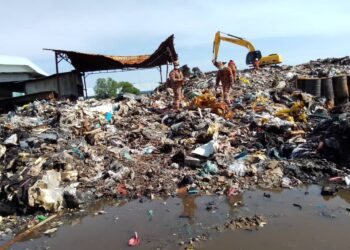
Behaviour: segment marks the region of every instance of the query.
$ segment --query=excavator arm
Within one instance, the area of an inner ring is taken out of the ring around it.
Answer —
[[[214,60],[216,61],[218,55],[220,44],[221,41],[225,41],[239,45],[245,47],[251,52],[252,52],[256,51],[255,47],[248,41],[242,38],[233,35],[222,33],[224,34],[228,37],[221,36],[221,32],[219,30],[217,33],[216,31],[214,42]]]
[[[249,51],[247,55],[246,62],[248,64],[253,64],[253,63],[256,58],[260,60],[261,58],[261,53],[258,49],[257,51],[254,46],[248,41],[244,39],[243,38],[228,34],[217,31],[215,35],[213,47],[213,51],[214,55],[213,62],[215,63],[217,60],[221,40],[222,41],[224,41],[236,44],[240,46],[246,47]],[[222,36],[221,33],[225,35],[227,36]]]

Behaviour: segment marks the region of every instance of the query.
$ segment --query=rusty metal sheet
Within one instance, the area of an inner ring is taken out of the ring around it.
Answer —
[[[121,63],[126,66],[127,65],[141,64],[142,63],[151,57],[149,56],[151,55],[143,55],[141,56],[109,56],[107,57],[111,58],[116,61]]]
[[[133,69],[137,69],[150,68],[168,64],[171,63],[178,58],[177,54],[174,47],[174,35],[172,35],[165,40],[165,41],[161,43],[157,50],[151,55],[127,56],[121,56],[105,55],[85,53],[73,51],[60,50],[54,49],[49,49],[62,55],[65,55],[70,61],[74,68],[78,71],[83,72],[87,72],[109,70],[123,69],[124,70]]]

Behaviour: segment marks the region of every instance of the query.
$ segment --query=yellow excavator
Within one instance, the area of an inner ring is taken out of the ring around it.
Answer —
[[[218,31],[215,35],[213,47],[214,58],[213,61],[214,65],[217,61],[217,58],[221,41],[225,41],[229,42],[245,47],[249,49],[249,51],[246,57],[246,64],[248,65],[252,65],[257,58],[259,60],[259,64],[262,65],[277,64],[282,63],[283,59],[281,55],[277,54],[271,54],[267,56],[262,57],[261,53],[258,49],[257,51],[254,46],[250,42],[243,38],[228,34]]]

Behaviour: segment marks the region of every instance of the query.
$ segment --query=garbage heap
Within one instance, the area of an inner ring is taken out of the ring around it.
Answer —
[[[64,208],[78,208],[87,202],[104,197],[127,198],[153,197],[157,195],[167,196],[182,192],[193,194],[221,194],[233,195],[251,187],[281,187],[290,188],[303,183],[315,183],[334,177],[346,177],[349,173],[349,139],[350,123],[349,108],[345,105],[330,111],[325,108],[325,99],[317,98],[293,88],[296,76],[336,72],[349,74],[349,60],[345,58],[320,60],[297,66],[264,67],[255,75],[249,70],[240,71],[231,95],[232,103],[228,105],[222,102],[219,94],[213,90],[216,72],[194,74],[185,86],[186,106],[181,112],[174,113],[170,108],[173,96],[172,90],[162,86],[149,95],[139,96],[123,95],[114,100],[56,101],[36,101],[0,116],[0,215],[25,214],[40,211],[56,212]]]

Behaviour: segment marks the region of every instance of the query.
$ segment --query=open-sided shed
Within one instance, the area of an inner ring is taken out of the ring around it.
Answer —
[[[165,65],[168,72],[168,65],[173,63],[178,57],[174,45],[174,35],[170,35],[165,41],[161,43],[156,51],[150,55],[128,56],[119,56],[94,54],[55,49],[46,49],[54,52],[55,54],[56,74],[59,75],[59,63],[64,60],[71,64],[75,70],[82,73],[84,82],[85,96],[86,94],[86,75],[90,73],[117,72],[115,71],[135,70],[146,69],[158,67],[160,71],[161,83],[162,81],[162,66]],[[59,77],[57,77],[57,83],[58,95],[61,96],[61,91]]]

